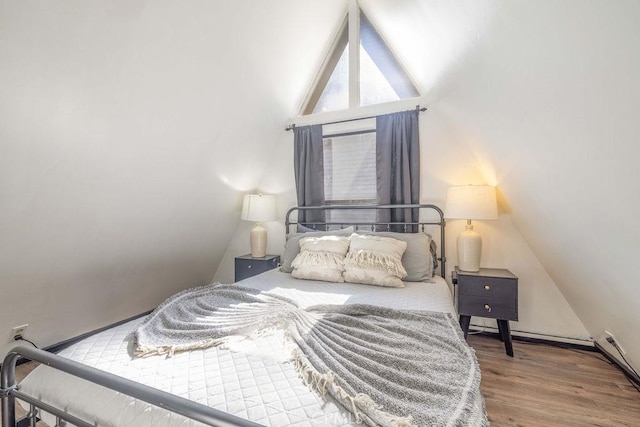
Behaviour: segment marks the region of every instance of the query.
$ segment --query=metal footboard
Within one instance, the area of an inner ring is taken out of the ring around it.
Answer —
[[[17,346],[7,354],[2,365],[0,384],[0,394],[2,417],[2,427],[35,426],[36,416],[35,407],[55,416],[57,420],[56,425],[62,426],[66,422],[81,427],[95,427],[95,425],[73,416],[60,409],[51,406],[35,398],[20,391],[15,380],[15,369],[17,360],[22,357],[48,366],[151,404],[207,425],[227,427],[235,426],[250,427],[257,427],[261,425],[224,412],[154,388],[99,370],[42,350],[24,346]],[[31,405],[31,410],[25,420],[16,423],[15,410],[16,398],[26,402]]]

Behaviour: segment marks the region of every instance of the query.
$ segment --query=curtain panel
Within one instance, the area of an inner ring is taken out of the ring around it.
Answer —
[[[418,114],[417,110],[408,111],[378,116],[376,120],[376,163],[377,185],[377,203],[382,205],[391,204],[419,204],[420,190],[420,156]],[[377,222],[387,223],[400,222],[419,222],[419,209],[390,209],[377,211]],[[391,226],[391,231],[404,232],[404,226]],[[418,225],[407,228],[406,232],[418,232]],[[380,227],[381,231],[387,227]]]
[[[294,167],[297,195],[298,206],[320,206],[325,204],[324,185],[324,170],[322,125],[312,125],[294,128]],[[317,211],[298,211],[298,223],[304,225],[311,225],[315,222],[325,222],[325,213],[322,209]]]

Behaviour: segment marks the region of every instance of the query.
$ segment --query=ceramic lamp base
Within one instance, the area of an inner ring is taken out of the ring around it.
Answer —
[[[473,230],[473,226],[467,223],[465,230],[457,236],[458,268],[463,271],[472,272],[478,272],[480,268],[482,242],[479,234]]]
[[[261,258],[265,257],[266,253],[267,241],[267,231],[260,223],[256,223],[255,227],[250,231],[251,253],[252,257],[257,258]]]

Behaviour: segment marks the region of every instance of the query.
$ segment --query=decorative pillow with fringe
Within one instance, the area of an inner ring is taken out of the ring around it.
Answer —
[[[345,260],[344,280],[348,282],[390,287],[405,287],[402,279],[408,275],[401,262],[402,256],[407,247],[407,243],[393,238],[370,235],[360,235],[353,233],[351,237],[350,248]]]
[[[287,236],[287,240],[285,246],[284,253],[282,257],[282,265],[279,270],[286,273],[291,273],[293,269],[292,265],[291,265],[296,256],[300,253],[300,246],[299,241],[304,238],[310,237],[337,236],[349,237],[355,231],[353,225],[344,229],[320,232],[296,233]]]
[[[407,276],[403,280],[407,282],[417,282],[428,281],[433,277],[435,268],[437,265],[437,249],[430,235],[423,233],[374,232],[360,231],[357,234],[366,235],[374,235],[392,238],[403,241],[407,243],[407,247],[401,259],[403,265],[407,272]]]
[[[293,278],[334,282],[344,282],[343,274],[344,268],[344,260],[349,248],[350,240],[348,237],[336,236],[324,236],[322,237],[308,237],[300,239],[300,252],[295,258],[292,263],[293,270],[291,274]]]

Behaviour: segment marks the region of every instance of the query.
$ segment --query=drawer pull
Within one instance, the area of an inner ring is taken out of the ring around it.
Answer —
[[[247,268],[250,269],[252,268],[252,265],[248,265]]]
[[[493,311],[492,310],[492,309],[489,304],[485,304],[484,306],[485,310],[487,310],[489,312]]]
[[[491,289],[490,285],[484,285],[484,289],[486,290],[490,290]]]

